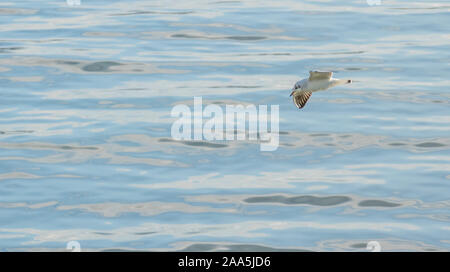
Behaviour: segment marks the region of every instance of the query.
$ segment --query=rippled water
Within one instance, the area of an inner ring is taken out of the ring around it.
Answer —
[[[370,6],[364,1],[82,1],[80,6],[71,6],[62,1],[1,1],[0,10],[0,251],[65,250],[68,241],[78,241],[83,250],[242,250],[270,250],[365,251],[368,241],[379,241],[382,250],[443,251],[450,250],[450,88],[450,4],[446,1],[381,1],[381,5]],[[178,104],[192,105],[194,96],[202,96],[204,104],[259,104],[280,106],[280,146],[275,152],[261,152],[257,141],[198,142],[176,141],[171,138],[171,109]],[[334,71],[336,77],[354,79],[353,84],[314,94],[304,109],[298,111],[289,97],[293,84],[314,69]]]

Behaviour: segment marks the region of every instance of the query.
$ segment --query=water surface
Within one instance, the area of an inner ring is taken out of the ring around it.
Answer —
[[[379,241],[383,251],[448,251],[450,247],[450,106],[450,54],[450,4],[446,1],[382,1],[381,5],[369,6],[366,1],[107,1],[82,1],[81,6],[70,6],[62,1],[2,1],[0,9],[0,251],[62,251],[70,240],[79,241],[83,250],[242,251],[286,250],[291,251],[365,251],[368,241]],[[176,141],[171,138],[171,109],[178,104],[192,105],[194,96],[201,96],[206,104],[280,105],[280,146],[275,152],[261,152],[258,141],[198,142]],[[354,84],[314,94],[304,109],[298,111],[289,97],[291,87],[313,69],[333,71],[336,78],[353,78]]]

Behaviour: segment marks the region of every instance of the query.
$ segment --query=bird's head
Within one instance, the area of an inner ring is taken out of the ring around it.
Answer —
[[[349,79],[348,81],[347,79],[347,84],[353,83],[351,82],[353,81]]]

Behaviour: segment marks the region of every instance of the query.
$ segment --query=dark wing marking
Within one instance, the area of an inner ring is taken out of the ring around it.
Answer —
[[[299,109],[303,108],[306,104],[308,100],[312,94],[312,92],[308,91],[299,91],[301,92],[296,92],[293,96],[293,100],[295,104]]]

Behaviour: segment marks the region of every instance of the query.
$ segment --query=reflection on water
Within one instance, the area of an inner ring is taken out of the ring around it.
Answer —
[[[83,250],[102,251],[342,251],[365,251],[368,241],[379,241],[383,250],[446,251],[450,249],[449,209],[450,131],[448,60],[450,6],[435,2],[385,1],[379,6],[368,6],[365,1],[270,1],[263,7],[252,1],[202,1],[196,3],[83,1],[80,6],[70,7],[63,1],[49,2],[25,1],[0,3],[0,93],[0,251],[64,251],[68,241],[79,241]],[[203,104],[228,105],[280,105],[280,146],[276,152],[259,152],[259,141],[174,141],[170,135],[172,121],[170,110],[177,104],[192,106],[194,96],[203,96]],[[354,84],[319,94],[300,112],[288,97],[292,85],[312,69],[331,70],[340,78],[353,78]]]

